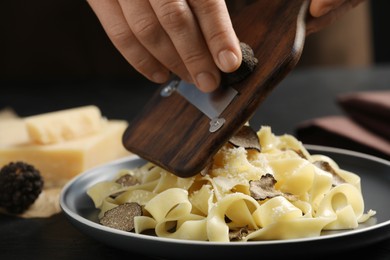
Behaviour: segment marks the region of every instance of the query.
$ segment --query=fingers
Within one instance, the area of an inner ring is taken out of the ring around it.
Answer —
[[[220,80],[220,73],[209,50],[195,16],[191,8],[185,0],[167,0],[163,1],[155,0],[150,0],[151,5],[161,25],[168,34],[180,57],[183,61],[197,87],[206,92],[212,91],[218,87]]]
[[[365,0],[312,0],[310,7],[310,13],[312,17],[308,18],[306,29],[306,34],[308,35],[312,33],[316,32],[324,28],[335,21],[341,16]]]
[[[337,10],[338,8],[342,8],[344,10],[348,10],[354,7],[360,3],[364,1],[365,0],[312,0],[310,6],[310,14],[314,17],[320,17],[330,13],[331,12]]]
[[[190,81],[192,80],[187,70],[185,65],[180,57],[167,33],[163,29],[149,2],[144,0],[119,0],[125,18],[132,32],[135,36],[146,49],[170,71],[176,74],[185,80]]]
[[[219,72],[209,52],[196,21],[191,9],[185,0],[167,0],[163,1],[155,0],[150,0],[151,5],[161,25],[168,35],[171,40],[181,59],[184,63],[193,81],[202,91],[208,92],[217,88],[220,80]]]
[[[190,5],[196,16],[208,47],[212,55],[215,62],[221,71],[228,73],[234,71],[241,65],[242,55],[240,48],[239,43],[231,22],[227,7],[224,0],[206,1],[199,1],[189,0],[188,2]]]
[[[310,6],[310,14],[314,17],[319,17],[324,15],[337,8],[345,2],[347,0],[312,0]]]
[[[158,83],[162,83],[168,80],[170,71],[186,80],[195,83],[199,89],[205,92],[214,91],[220,84],[220,71],[227,72],[232,72],[240,66],[242,57],[238,39],[233,29],[228,11],[224,0],[204,1],[186,0],[87,0],[96,14],[107,34],[115,46],[132,66],[149,79]]]
[[[169,70],[150,53],[138,40],[132,32],[123,14],[122,9],[118,2],[115,0],[88,0],[89,4],[97,16],[108,36],[115,46],[129,63],[138,71],[150,80],[158,83],[162,83],[168,80],[169,76]]]

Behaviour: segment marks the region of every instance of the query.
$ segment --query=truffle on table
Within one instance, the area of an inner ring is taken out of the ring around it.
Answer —
[[[43,177],[41,176],[40,171],[30,164],[20,161],[15,162],[11,162],[0,169],[0,207],[5,209],[12,214],[20,214],[26,211],[36,200],[42,191],[44,183]]]

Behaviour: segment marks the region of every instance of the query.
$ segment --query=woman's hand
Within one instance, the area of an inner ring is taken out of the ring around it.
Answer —
[[[227,7],[224,0],[203,1],[189,0],[88,0],[88,1],[114,45],[132,66],[151,81],[158,83],[167,82],[171,71],[188,82],[194,82],[198,88],[205,92],[213,91],[220,85],[220,71],[227,72],[233,72],[240,66],[242,57],[238,39],[233,29]]]

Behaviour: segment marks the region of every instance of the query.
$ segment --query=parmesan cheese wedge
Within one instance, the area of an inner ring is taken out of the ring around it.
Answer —
[[[43,145],[31,142],[27,133],[23,119],[15,120],[0,120],[0,127],[1,131],[0,138],[0,168],[12,161],[23,161],[33,165],[41,172],[45,182],[45,188],[60,187],[77,175],[95,166],[126,156],[131,155],[123,146],[121,142],[123,133],[128,125],[126,121],[122,120],[107,120],[106,124],[98,132],[64,142]]]
[[[90,105],[46,113],[36,115],[24,118],[28,135],[29,135],[32,142],[39,144],[53,144],[75,139],[99,132],[102,128],[106,120],[102,117],[100,109],[96,106]]]

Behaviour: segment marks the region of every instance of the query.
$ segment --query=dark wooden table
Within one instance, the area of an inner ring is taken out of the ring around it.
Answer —
[[[323,116],[344,114],[335,102],[336,95],[347,92],[366,90],[390,90],[390,66],[381,67],[352,69],[337,68],[327,69],[297,69],[287,76],[255,113],[250,123],[255,129],[262,125],[270,125],[276,134],[281,134],[285,133],[294,134],[297,125],[304,120]],[[11,107],[21,116],[23,116],[87,104],[97,104],[107,118],[118,118],[130,120],[153,92],[155,86],[145,81],[117,80],[106,80],[66,79],[34,81],[5,81],[0,79],[0,84],[2,91],[0,98],[0,108]],[[145,257],[106,246],[85,235],[71,225],[62,213],[49,218],[39,219],[23,219],[0,214],[0,259],[73,259],[116,259],[129,257],[131,259],[146,259]],[[325,258],[329,259],[350,258],[352,253],[357,254],[362,258],[373,260],[390,260],[390,233],[389,239],[349,252],[335,253]]]

